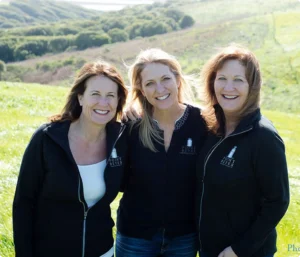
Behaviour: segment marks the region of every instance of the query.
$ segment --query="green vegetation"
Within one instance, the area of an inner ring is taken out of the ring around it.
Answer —
[[[34,130],[42,123],[47,122],[46,118],[60,111],[63,106],[68,90],[66,87],[62,87],[44,86],[36,84],[31,84],[0,82],[0,88],[1,92],[0,101],[0,113],[1,117],[0,124],[0,200],[1,204],[0,221],[0,256],[10,257],[14,257],[14,248],[12,238],[12,232],[11,211],[14,192],[21,159],[26,146]],[[300,143],[300,118],[299,114],[291,113],[287,114],[279,111],[263,110],[263,114],[273,122],[285,142],[289,169],[291,193],[291,201],[289,209],[286,215],[278,226],[278,250],[277,257],[294,256],[293,254],[287,252],[287,245],[300,242],[300,224],[297,218],[300,211],[300,192],[299,188],[300,184],[300,151],[299,147]],[[121,193],[116,200],[111,205],[113,209],[112,214],[115,220],[116,212]]]
[[[99,12],[88,10],[71,4],[67,2],[59,3],[60,2],[45,0],[47,1],[31,0],[26,1],[22,0],[15,0],[10,2],[6,5],[1,5],[0,14],[0,28],[6,29],[9,28],[22,27],[30,25],[39,25],[44,24],[49,22],[53,22],[60,21],[68,19],[86,19],[91,18],[99,14]]]
[[[134,8],[126,8],[118,12],[114,12],[107,14],[96,15],[96,12],[92,12],[93,17],[84,11],[80,12],[81,8],[62,4],[53,4],[49,1],[27,0],[14,0],[0,12],[0,58],[6,62],[20,61],[44,55],[48,53],[55,53],[73,50],[81,50],[93,47],[99,47],[106,44],[125,41],[139,37],[149,37],[154,35],[163,34],[192,26],[195,20],[190,16],[182,12],[170,7],[170,3],[162,4],[156,4],[145,6],[141,5]],[[19,28],[21,22],[35,25]],[[8,22],[17,26],[12,25],[8,31]],[[2,17],[9,19],[9,21],[1,21]],[[68,16],[64,12],[72,14]],[[78,10],[73,15],[73,11]],[[72,12],[68,11],[72,8]]]
[[[0,62],[0,82],[2,78],[2,73],[6,71],[6,67],[5,62],[4,63],[1,59]]]

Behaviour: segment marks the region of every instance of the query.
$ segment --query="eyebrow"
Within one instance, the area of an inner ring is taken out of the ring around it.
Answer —
[[[100,91],[96,90],[92,90],[91,93],[95,92],[98,93],[102,93]],[[107,92],[107,94],[112,93],[112,94],[116,94],[118,92]]]
[[[170,77],[170,75],[166,74],[163,75],[159,77],[161,78],[166,77]],[[147,81],[146,79],[144,83],[152,81],[155,81],[155,79],[148,79]]]
[[[246,76],[240,75],[235,75],[232,77],[237,77],[246,78]],[[218,74],[215,76],[225,76],[226,77],[224,74]]]

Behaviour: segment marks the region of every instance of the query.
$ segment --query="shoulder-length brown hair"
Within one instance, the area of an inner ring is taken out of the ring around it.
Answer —
[[[118,104],[117,108],[116,115],[113,120],[119,119],[121,117],[123,108],[126,102],[127,93],[127,89],[125,85],[124,81],[122,77],[115,67],[106,62],[100,61],[96,61],[89,63],[85,64],[80,70],[75,80],[67,98],[65,105],[62,110],[60,114],[50,117],[50,120],[53,122],[69,120],[72,122],[78,119],[82,111],[82,108],[79,103],[78,99],[78,95],[83,95],[85,91],[86,87],[86,81],[90,78],[94,76],[102,75],[110,79],[116,83],[118,87]]]
[[[243,107],[236,115],[239,120],[259,108],[260,100],[260,92],[262,81],[258,60],[252,52],[246,48],[238,45],[231,45],[225,48],[224,48],[211,58],[204,66],[201,73],[201,80],[203,84],[205,107],[203,111],[203,115],[206,121],[209,130],[217,134],[224,134],[225,118],[223,110],[218,104],[214,89],[214,84],[216,76],[218,70],[221,69],[225,62],[229,60],[238,60],[245,68],[245,75],[249,86],[249,90],[247,98]]]

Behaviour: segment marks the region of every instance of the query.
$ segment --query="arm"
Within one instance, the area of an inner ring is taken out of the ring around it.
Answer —
[[[232,249],[237,256],[251,256],[263,245],[264,241],[269,234],[276,226],[284,215],[287,209],[289,202],[289,188],[288,175],[284,143],[277,133],[269,130],[264,130],[262,134],[256,139],[258,145],[258,149],[255,154],[254,169],[257,178],[257,182],[264,200],[262,204],[261,211],[250,228],[239,241],[231,245]]]
[[[33,257],[33,229],[35,210],[35,206],[37,199],[38,193],[42,183],[43,165],[43,161],[42,128],[40,128],[33,136],[26,149],[23,158],[21,165],[14,199],[13,206],[13,224],[14,240],[16,255],[16,257]]]

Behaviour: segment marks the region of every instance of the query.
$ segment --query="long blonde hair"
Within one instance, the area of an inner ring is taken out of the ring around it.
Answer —
[[[209,130],[216,134],[224,134],[225,118],[223,110],[218,104],[214,89],[214,83],[218,69],[221,69],[225,62],[229,60],[238,60],[245,68],[245,74],[249,87],[249,92],[247,98],[243,107],[236,115],[239,120],[259,108],[260,102],[260,92],[262,81],[258,60],[252,52],[246,48],[238,45],[234,44],[224,48],[211,58],[204,66],[201,73],[201,79],[203,84],[205,107],[202,112],[207,124]]]
[[[154,63],[159,63],[168,66],[170,70],[174,75],[179,86],[178,93],[178,99],[179,103],[192,102],[192,94],[191,89],[189,85],[182,72],[181,66],[175,57],[167,53],[160,49],[155,48],[151,48],[140,52],[135,61],[129,68],[128,74],[131,86],[130,95],[129,93],[130,105],[136,106],[143,114],[141,121],[138,123],[139,127],[139,137],[143,145],[151,150],[155,152],[157,151],[154,145],[154,141],[161,143],[163,143],[163,139],[156,128],[153,123],[152,117],[153,111],[153,107],[142,94],[142,82],[141,73],[147,64]]]

